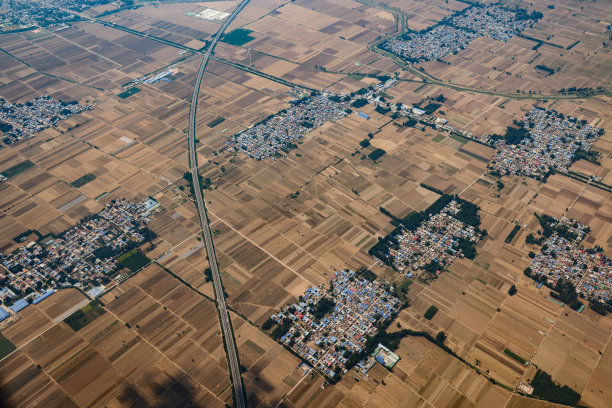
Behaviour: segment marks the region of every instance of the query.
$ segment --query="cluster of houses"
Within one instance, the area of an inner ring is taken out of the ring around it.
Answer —
[[[12,25],[16,25],[21,27],[38,26],[44,27],[67,21],[75,21],[80,19],[77,15],[63,10],[57,7],[34,1],[6,0],[0,0],[0,20]],[[76,10],[80,7],[81,2],[74,0],[65,0],[61,2],[65,6]]]
[[[470,44],[472,40],[478,37],[478,34],[453,27],[449,25],[438,25],[431,30],[424,33],[407,36],[405,40],[400,37],[391,39],[385,43],[381,44],[381,48],[385,49],[410,62],[427,61],[440,59],[449,54],[455,54],[464,49]]]
[[[282,336],[280,341],[290,347],[303,358],[332,378],[343,371],[349,357],[354,353],[362,353],[367,337],[377,333],[376,322],[393,316],[400,308],[401,302],[386,290],[384,284],[360,278],[354,271],[344,270],[333,274],[329,281],[329,290],[325,288],[325,284],[311,287],[300,297],[298,302],[284,308],[271,318],[282,327],[287,318],[291,323],[287,331]],[[315,317],[317,308],[322,301],[327,302],[333,301],[330,311],[324,316]]]
[[[586,234],[588,227],[573,220],[564,217],[555,224],[566,227],[570,234],[575,234],[575,239],[568,239],[573,237],[572,235],[562,236],[556,231],[546,240],[541,249],[535,256],[529,265],[532,275],[542,276],[553,287],[559,279],[569,280],[574,286],[577,292],[588,299],[594,298],[605,303],[612,298],[612,261],[603,254],[601,250],[585,249],[580,245]]]
[[[483,36],[500,41],[507,41],[524,30],[533,26],[536,20],[532,18],[520,17],[521,13],[498,6],[490,6],[482,7],[471,7],[464,13],[459,14],[452,18],[451,23],[454,26],[466,30],[478,33],[479,36]]]
[[[0,137],[5,145],[13,143],[24,138],[30,137],[40,131],[49,127],[57,125],[59,122],[90,108],[92,107],[79,105],[76,101],[68,103],[55,100],[48,96],[44,96],[33,99],[22,104],[13,104],[0,97]]]
[[[346,116],[353,98],[349,95],[325,92],[320,94],[316,94],[291,101],[292,105],[289,109],[284,109],[249,128],[249,129],[231,136],[227,143],[229,151],[239,151],[252,158],[259,160],[274,156],[283,150],[287,151],[293,147],[295,142],[306,134],[329,121],[336,121]],[[381,105],[384,92],[391,86],[396,83],[398,79],[390,78],[375,85],[365,88],[354,94],[355,98],[365,100],[369,104]],[[359,112],[360,116],[369,119],[368,115]],[[291,94],[296,94],[298,90],[292,90]]]
[[[9,254],[0,253],[0,275],[1,279],[0,290],[3,303],[12,303],[21,298],[34,298],[42,291],[50,289],[74,286],[83,289],[108,283],[113,274],[118,268],[115,258],[130,247],[145,240],[141,227],[151,221],[151,210],[156,204],[152,206],[150,200],[137,204],[121,199],[110,203],[99,213],[62,233],[57,237],[49,236],[36,241],[32,241]]]
[[[483,36],[501,41],[506,41],[527,28],[533,26],[536,20],[528,17],[522,12],[511,10],[498,6],[488,6],[484,7],[472,6],[467,9],[456,14],[448,19],[444,20],[430,30],[414,34],[406,34],[401,37],[393,38],[381,44],[381,48],[389,51],[410,62],[427,61],[440,59],[449,54],[455,54],[464,49],[476,38]]]
[[[330,99],[331,94],[325,93],[294,100],[291,108],[282,111],[253,126],[247,130],[236,134],[227,142],[231,150],[240,151],[252,158],[259,160],[273,156],[281,150],[286,149],[304,135],[328,121],[337,120],[346,115],[345,108],[349,105],[338,98],[337,102]]]
[[[389,254],[396,270],[402,272],[406,269],[418,270],[433,262],[436,266],[435,272],[438,274],[458,257],[462,257],[462,252],[458,245],[460,239],[475,243],[479,241],[480,235],[473,226],[465,224],[454,217],[459,211],[461,205],[453,200],[437,214],[432,215],[413,232],[403,228],[395,237],[398,243],[398,247],[389,249]]]
[[[589,152],[592,146],[603,133],[602,129],[588,125],[585,121],[581,121],[555,112],[534,107],[525,117],[521,124],[524,130],[525,137],[519,143],[513,144],[508,143],[506,139],[500,138],[496,140],[489,138],[488,142],[493,141],[497,151],[491,162],[491,168],[501,174],[520,174],[530,176],[535,176],[546,173],[551,169],[556,169],[567,171],[575,159],[577,151]]]

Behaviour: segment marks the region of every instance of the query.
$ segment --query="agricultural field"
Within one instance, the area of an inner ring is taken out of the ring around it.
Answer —
[[[387,406],[443,407],[452,406],[553,407],[550,403],[515,394],[516,385],[534,380],[538,368],[582,395],[580,405],[604,408],[612,398],[612,317],[598,314],[586,305],[580,313],[551,299],[550,291],[523,273],[540,248],[525,241],[541,227],[534,213],[571,218],[591,228],[582,244],[612,257],[612,160],[612,110],[610,64],[609,2],[535,2],[528,8],[544,14],[535,25],[504,43],[480,36],[458,54],[404,68],[372,47],[376,42],[407,30],[423,31],[470,5],[461,1],[268,0],[249,3],[228,28],[209,63],[200,92],[196,129],[197,160],[202,178],[207,181],[204,197],[250,406],[322,407]],[[184,173],[188,172],[187,135],[189,104],[202,51],[224,20],[205,20],[195,16],[208,8],[230,14],[239,1],[138,3],[136,9],[103,5],[88,10],[96,21],[77,21],[65,28],[0,34],[0,97],[19,104],[44,95],[93,107],[0,150],[0,252],[9,253],[38,239],[46,242],[117,199],[139,202],[152,198],[161,206],[148,226],[157,237],[120,258],[122,279],[107,286],[95,300],[76,288],[66,288],[0,322],[0,387],[9,405],[48,406],[222,406],[233,403],[232,389],[198,214]],[[327,284],[333,273],[364,267],[372,277],[389,283],[397,298],[410,303],[388,324],[388,333],[410,330],[393,351],[400,359],[390,372],[377,362],[367,374],[351,369],[335,385],[260,328],[273,314],[296,302],[309,287]],[[538,180],[518,174],[495,176],[489,169],[497,150],[474,136],[500,134],[535,107],[566,115],[606,131],[592,146],[598,161],[577,160],[566,170]],[[368,251],[397,227],[393,222],[428,208],[444,195],[455,196],[477,207],[480,234],[471,257],[457,255],[435,276],[411,267],[399,272],[372,257]],[[289,102],[313,91],[361,95],[387,75],[398,80],[374,100],[306,132],[291,149],[260,161],[228,148],[230,137],[292,106]],[[436,106],[429,123],[422,117],[411,124],[406,114],[415,106]],[[595,95],[560,93],[561,88],[599,88],[606,88]],[[162,81],[145,81],[170,70]],[[431,341],[444,331],[443,341]]]

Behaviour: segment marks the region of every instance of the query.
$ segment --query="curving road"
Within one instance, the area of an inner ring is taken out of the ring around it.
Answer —
[[[231,377],[234,388],[236,407],[241,408],[246,408],[245,394],[240,371],[240,367],[232,327],[230,321],[217,262],[206,209],[203,199],[198,168],[195,141],[196,116],[199,93],[204,74],[209,60],[220,37],[236,16],[247,4],[250,0],[243,0],[222,25],[214,37],[205,54],[199,68],[194,86],[190,107],[188,129],[189,164],[194,188],[196,202],[210,267],[211,269],[219,316],[225,342]]]

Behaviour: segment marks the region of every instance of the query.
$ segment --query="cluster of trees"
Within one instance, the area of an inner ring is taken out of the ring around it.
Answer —
[[[429,102],[423,109],[426,114],[430,115],[434,113],[440,106],[441,108],[441,104],[433,102]]]
[[[597,165],[601,165],[601,164],[598,159],[599,157],[599,153],[593,150],[591,150],[587,151],[583,149],[579,149],[574,152],[574,157],[573,155],[572,162],[574,162],[580,160],[585,160]]]
[[[368,154],[368,158],[374,161],[375,161],[381,157],[385,154],[386,154],[386,151],[382,149],[378,148]]]
[[[368,269],[364,267],[361,267],[356,270],[356,275],[357,277],[365,279],[371,282],[373,282],[377,277],[377,275],[372,272]]]
[[[363,98],[359,98],[354,101],[353,102],[351,106],[356,108],[360,108],[368,104],[368,103],[367,99]]]
[[[506,238],[505,241],[505,243],[511,243],[511,242],[520,229],[520,227],[519,225],[515,225],[513,229]]]
[[[336,304],[334,300],[326,297],[322,297],[313,308],[312,313],[313,316],[317,321],[321,319],[326,315],[334,310]]]
[[[545,214],[539,215],[536,213],[534,213],[540,224],[542,228],[542,234],[544,238],[549,238],[555,231],[556,233],[569,241],[575,241],[578,237],[576,233],[570,231],[568,225],[559,224],[557,220],[553,217],[549,216]],[[586,231],[588,233],[588,226]],[[574,225],[577,227],[577,224]]]
[[[583,304],[578,300],[578,296],[575,288],[573,284],[568,280],[563,279],[559,279],[554,287],[554,291],[550,291],[550,296],[563,302],[569,305],[572,310],[578,310]]]
[[[515,121],[514,124],[518,127],[510,126],[507,127],[506,132],[503,136],[496,134],[492,135],[491,138],[492,141],[503,139],[507,145],[516,145],[520,144],[523,139],[529,138],[529,131],[523,127],[524,123],[521,121]]]
[[[388,108],[385,108],[379,105],[375,109],[378,113],[383,114],[383,115],[387,113],[392,109]]]
[[[552,377],[547,373],[539,369],[538,370],[534,378],[531,382],[531,384],[534,388],[533,396],[538,397],[551,402],[556,403],[574,406],[578,403],[581,398],[581,394],[575,391],[566,385],[561,386],[552,380]]]
[[[555,73],[555,69],[549,67],[545,65],[536,65],[535,68],[548,73],[548,75],[551,75]]]

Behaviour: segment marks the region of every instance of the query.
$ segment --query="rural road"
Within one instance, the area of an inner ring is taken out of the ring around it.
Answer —
[[[230,321],[224,292],[221,280],[206,209],[203,198],[199,175],[195,142],[196,116],[199,93],[204,74],[209,60],[220,37],[236,16],[247,4],[250,0],[243,0],[222,25],[213,38],[201,62],[194,85],[190,107],[188,129],[189,164],[199,217],[209,263],[212,273],[213,282],[220,322],[225,342],[231,377],[233,383],[236,407],[241,408],[246,408],[245,394],[241,376],[240,367],[232,327]]]

